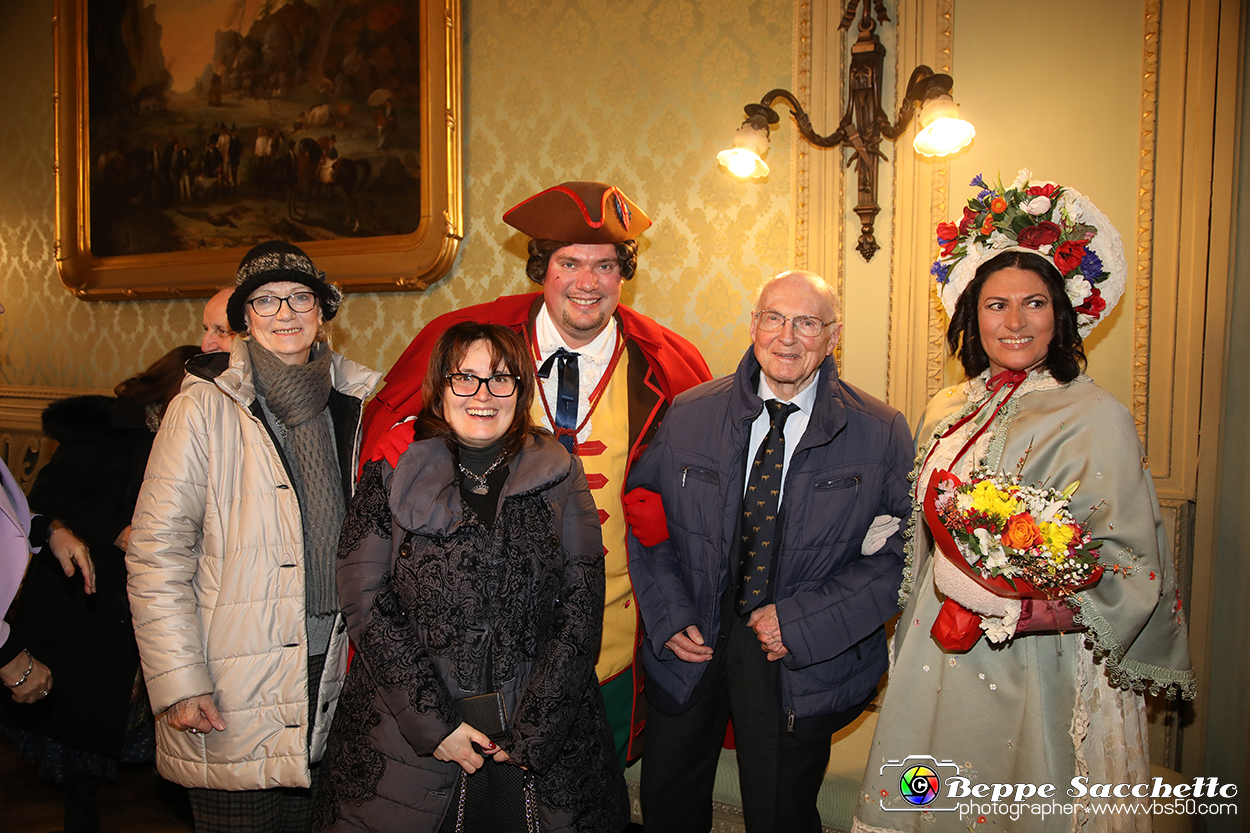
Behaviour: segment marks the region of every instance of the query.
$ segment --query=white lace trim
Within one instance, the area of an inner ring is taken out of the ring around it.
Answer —
[[[1077,646],[1077,688],[1070,732],[1074,745],[1076,775],[1088,778],[1088,783],[1123,784],[1148,783],[1150,776],[1146,707],[1142,693],[1112,686],[1103,667],[1088,648]],[[1073,818],[1073,831],[1096,830],[1111,833],[1151,833],[1152,821],[1148,814],[1088,813],[1089,796],[1076,800],[1079,809]]]

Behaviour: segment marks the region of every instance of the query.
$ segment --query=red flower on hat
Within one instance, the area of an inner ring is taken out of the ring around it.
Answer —
[[[1105,310],[1107,305],[1098,288],[1094,287],[1083,303],[1075,308],[1075,313],[1088,315],[1094,318],[1100,317]]]
[[[1054,261],[1062,276],[1066,276],[1078,268],[1086,252],[1086,243],[1082,241],[1069,241],[1059,244],[1054,254]]]
[[[1049,198],[1053,197],[1059,186],[1051,183],[1041,186],[1032,186],[1026,189],[1026,193],[1030,196],[1043,196]]]
[[[1061,235],[1061,227],[1052,221],[1043,221],[1035,225],[1024,228],[1017,234],[1017,244],[1023,247],[1036,249],[1054,243]]]
[[[959,224],[958,231],[961,236],[966,235],[973,222],[977,216],[977,212],[965,206],[963,212],[963,218]]]

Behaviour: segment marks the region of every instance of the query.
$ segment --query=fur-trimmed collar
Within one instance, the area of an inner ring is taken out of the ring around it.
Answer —
[[[452,452],[440,437],[413,442],[399,459],[390,484],[390,509],[397,523],[409,530],[421,530],[427,534],[446,535],[459,526],[463,512]],[[500,502],[509,497],[547,489],[568,477],[572,466],[571,457],[562,445],[549,436],[535,437],[531,436],[517,456],[509,462],[509,473],[500,494]]]

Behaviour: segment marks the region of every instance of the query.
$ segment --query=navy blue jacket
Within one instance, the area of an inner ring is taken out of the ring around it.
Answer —
[[[789,652],[780,662],[783,706],[792,718],[810,718],[845,710],[867,699],[888,666],[884,623],[897,613],[897,593],[903,573],[902,531],[895,532],[873,556],[862,555],[862,542],[875,517],[885,515],[905,519],[910,513],[908,474],[913,461],[913,445],[906,419],[897,410],[839,379],[831,356],[820,366],[812,415],[786,471],[779,531],[782,547],[776,574],[772,578],[782,639]],[[709,663],[686,663],[664,646],[673,635],[696,624],[708,645],[715,645],[721,631],[721,599],[731,579],[751,423],[764,407],[757,391],[760,366],[750,348],[734,374],[698,386],[676,398],[651,445],[631,470],[626,489],[644,487],[661,493],[671,538],[650,549],[629,537],[629,566],[646,633],[641,652],[648,680],[680,705],[685,706]]]

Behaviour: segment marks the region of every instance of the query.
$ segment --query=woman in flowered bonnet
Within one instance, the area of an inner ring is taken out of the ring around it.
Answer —
[[[931,270],[950,322],[946,339],[969,379],[935,396],[923,414],[917,436],[913,512],[907,530],[907,553],[890,677],[857,806],[854,831],[969,830],[950,795],[949,778],[966,778],[970,784],[1054,784],[1049,812],[972,816],[1014,831],[1150,830],[1149,815],[1098,813],[1087,796],[1070,796],[1071,780],[1082,775],[1088,784],[1143,784],[1150,778],[1144,693],[1192,698],[1196,692],[1187,646],[1187,631],[1158,502],[1132,417],[1126,408],[1084,374],[1083,338],[1109,314],[1124,292],[1128,270],[1120,236],[1105,215],[1078,191],[1022,173],[1010,186],[987,184],[979,174],[961,220],[937,226],[939,254]],[[965,549],[952,543],[939,548],[925,518],[924,499],[934,472],[949,472],[962,483],[1016,476],[1020,485],[1065,489],[1070,513],[1096,541],[1101,579],[1050,599],[990,587]],[[1009,813],[1016,791],[993,808]]]

